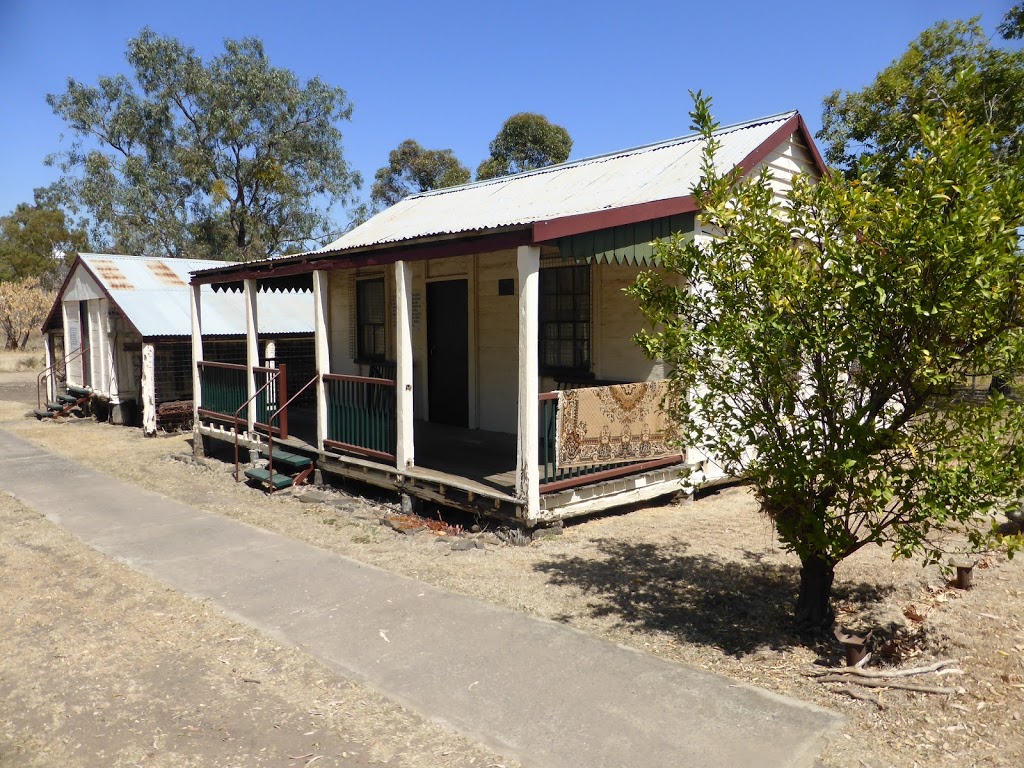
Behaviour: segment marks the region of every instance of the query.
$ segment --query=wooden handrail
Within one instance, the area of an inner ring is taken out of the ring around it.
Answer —
[[[268,470],[270,482],[271,494],[275,489],[273,478],[273,420],[285,413],[285,419],[281,424],[286,424],[288,406],[308,388],[313,384],[319,382],[320,376],[318,373],[283,404],[277,410],[268,420]],[[282,432],[286,434],[286,427],[282,426]]]
[[[324,381],[345,381],[359,383],[374,384],[384,386],[396,386],[396,381],[391,379],[386,379],[362,376],[325,373],[320,375]]]
[[[206,367],[245,371],[248,370],[246,365],[226,363],[211,361],[199,360],[201,361],[197,361],[197,366],[201,368]]]
[[[43,378],[46,374],[56,368],[59,363],[55,362],[38,374],[37,379],[37,407],[42,409],[41,387]],[[91,349],[87,347],[81,349],[70,357],[63,357],[60,364],[65,365],[70,361],[82,356]]]
[[[244,408],[257,397],[281,376],[286,375],[286,367],[283,363],[278,369],[274,369],[273,375],[268,376],[267,382],[242,404],[236,411],[233,418],[234,422],[234,450],[235,466],[234,475],[236,482],[240,482],[239,473],[238,447],[239,425],[239,416],[242,409]]]

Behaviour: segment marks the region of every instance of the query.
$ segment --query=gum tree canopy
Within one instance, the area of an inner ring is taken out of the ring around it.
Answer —
[[[470,172],[458,159],[451,149],[432,150],[426,149],[413,139],[407,139],[389,153],[389,164],[377,170],[371,192],[371,203],[376,207],[385,207],[393,205],[410,194],[455,186],[470,181]]]
[[[872,158],[876,172],[889,181],[899,162],[921,149],[921,134],[914,118],[919,114],[929,114],[935,119],[950,110],[962,111],[974,123],[992,123],[999,139],[992,149],[1011,163],[1021,152],[1024,122],[1024,50],[1011,50],[993,45],[976,18],[968,21],[941,22],[926,30],[908,46],[906,52],[878,74],[874,81],[860,91],[847,92],[835,91],[824,100],[822,128],[816,136],[823,142],[826,161],[853,176],[861,159]],[[1009,12],[1000,32],[1007,37],[1019,35],[1020,6]]]
[[[331,229],[327,211],[333,202],[346,202],[359,181],[343,157],[340,122],[350,119],[352,107],[344,91],[314,77],[303,84],[292,71],[272,66],[259,39],[226,40],[223,53],[206,61],[177,39],[161,36],[147,28],[128,42],[127,57],[133,75],[101,76],[95,86],[69,79],[66,92],[46,97],[54,112],[67,123],[75,139],[66,150],[50,158],[64,170],[63,184],[71,200],[89,213],[95,244],[128,253],[244,259],[262,257],[300,248],[324,236]]]
[[[567,130],[563,127],[552,123],[542,114],[524,112],[513,115],[506,120],[499,132],[489,146],[490,156],[479,164],[477,171],[477,180],[501,177],[566,161],[571,151],[573,142]]]
[[[1006,163],[991,152],[1003,139],[989,124],[973,124],[960,113],[916,120],[920,148],[893,167],[895,185],[882,184],[869,160],[851,181],[836,173],[818,183],[798,178],[783,204],[773,195],[766,172],[749,179],[717,174],[710,102],[697,94],[693,118],[705,141],[702,180],[696,189],[704,229],[715,237],[673,241],[658,249],[663,269],[643,273],[631,290],[655,329],[637,337],[647,352],[669,364],[683,443],[700,448],[749,481],[764,513],[772,519],[783,546],[800,557],[802,565],[796,617],[801,630],[818,631],[833,624],[830,595],[836,565],[868,544],[891,544],[896,556],[922,555],[931,563],[943,556],[938,536],[951,529],[966,530],[975,546],[989,545],[996,537],[1013,551],[1022,541],[997,536],[991,515],[1019,504],[1024,490],[1024,405],[998,393],[981,401],[956,396],[969,374],[996,370],[1018,375],[1024,363],[1024,263],[1018,250],[1017,228],[1024,223],[1024,162]]]

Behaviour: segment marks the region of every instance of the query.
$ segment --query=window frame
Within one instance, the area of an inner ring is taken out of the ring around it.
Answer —
[[[559,263],[540,266],[538,317],[538,359],[540,373],[551,376],[566,375],[581,378],[593,377],[593,269],[588,263]],[[571,289],[565,290],[560,274],[572,273]],[[572,357],[571,365],[559,364],[552,361],[564,362],[567,353]],[[565,326],[571,326],[571,334],[565,335]],[[586,275],[585,280],[578,280],[576,275]]]
[[[355,282],[355,306],[356,354],[356,361],[377,362],[386,360],[387,352],[387,306],[386,283],[383,275],[363,278],[357,278]],[[365,307],[364,291],[375,285],[379,286],[380,294],[380,314],[379,321],[368,321],[365,316],[369,310]],[[365,330],[373,328],[373,349],[367,349]]]

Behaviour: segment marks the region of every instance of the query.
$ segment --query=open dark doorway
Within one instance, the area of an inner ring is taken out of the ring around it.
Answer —
[[[468,427],[468,282],[464,279],[456,279],[427,283],[428,391],[429,418],[431,422]]]

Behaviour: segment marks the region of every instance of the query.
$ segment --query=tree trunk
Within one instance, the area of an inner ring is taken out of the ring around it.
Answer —
[[[834,577],[834,563],[827,559],[817,555],[812,555],[802,559],[800,586],[796,609],[796,620],[799,631],[804,634],[817,635],[822,634],[832,629],[835,617],[830,598]]]

